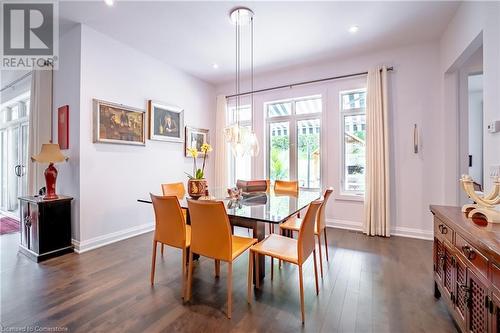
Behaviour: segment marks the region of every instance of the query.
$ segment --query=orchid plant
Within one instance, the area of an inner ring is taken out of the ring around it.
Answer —
[[[201,147],[200,151],[203,155],[203,159],[202,168],[197,168],[197,160],[199,153],[199,152],[196,147],[187,148],[187,151],[188,155],[192,157],[194,162],[193,167],[193,174],[191,175],[187,173],[186,173],[189,179],[204,179],[204,174],[206,159],[208,155],[208,153],[212,151],[213,150],[211,145],[207,143],[204,143]]]

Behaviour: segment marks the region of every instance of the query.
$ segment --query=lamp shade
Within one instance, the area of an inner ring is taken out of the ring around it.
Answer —
[[[58,144],[42,144],[42,147],[40,152],[38,155],[32,156],[32,160],[42,163],[49,163],[62,162],[67,160],[68,158],[61,153],[60,148]]]

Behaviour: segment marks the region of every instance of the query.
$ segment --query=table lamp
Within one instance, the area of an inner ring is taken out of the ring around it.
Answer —
[[[47,200],[57,199],[58,197],[55,192],[56,182],[58,172],[56,168],[54,167],[54,163],[58,162],[62,162],[68,160],[68,157],[66,157],[61,153],[60,148],[58,144],[43,144],[40,152],[38,155],[32,156],[32,160],[41,163],[50,163],[44,173],[45,177],[46,185],[46,194],[42,199]]]

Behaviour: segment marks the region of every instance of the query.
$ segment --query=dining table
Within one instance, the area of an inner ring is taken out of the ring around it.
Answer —
[[[308,206],[311,202],[321,197],[321,191],[318,189],[301,189],[297,192],[277,192],[273,191],[261,192],[243,192],[241,196],[237,199],[230,199],[227,189],[220,188],[210,189],[209,196],[211,200],[223,201],[230,221],[231,227],[237,226],[247,228],[252,230],[252,237],[260,241],[266,237],[266,224],[273,224],[278,225]],[[259,267],[258,271],[261,281],[265,276],[265,260],[264,256],[260,256],[258,262]],[[187,209],[188,207],[188,200],[193,200],[193,198],[185,197],[179,200],[181,207]],[[141,203],[152,204],[151,197],[143,197],[136,200]],[[189,210],[186,217],[188,225],[190,223]]]

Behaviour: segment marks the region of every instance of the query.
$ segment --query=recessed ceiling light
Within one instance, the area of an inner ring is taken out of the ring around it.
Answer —
[[[109,6],[113,6],[114,4],[114,0],[104,0],[105,4]]]
[[[212,65],[213,69],[218,69],[219,67],[220,66],[216,63],[213,63]]]
[[[350,26],[348,30],[349,32],[354,34],[355,33],[359,31],[359,26],[355,25],[351,25],[353,26]]]

